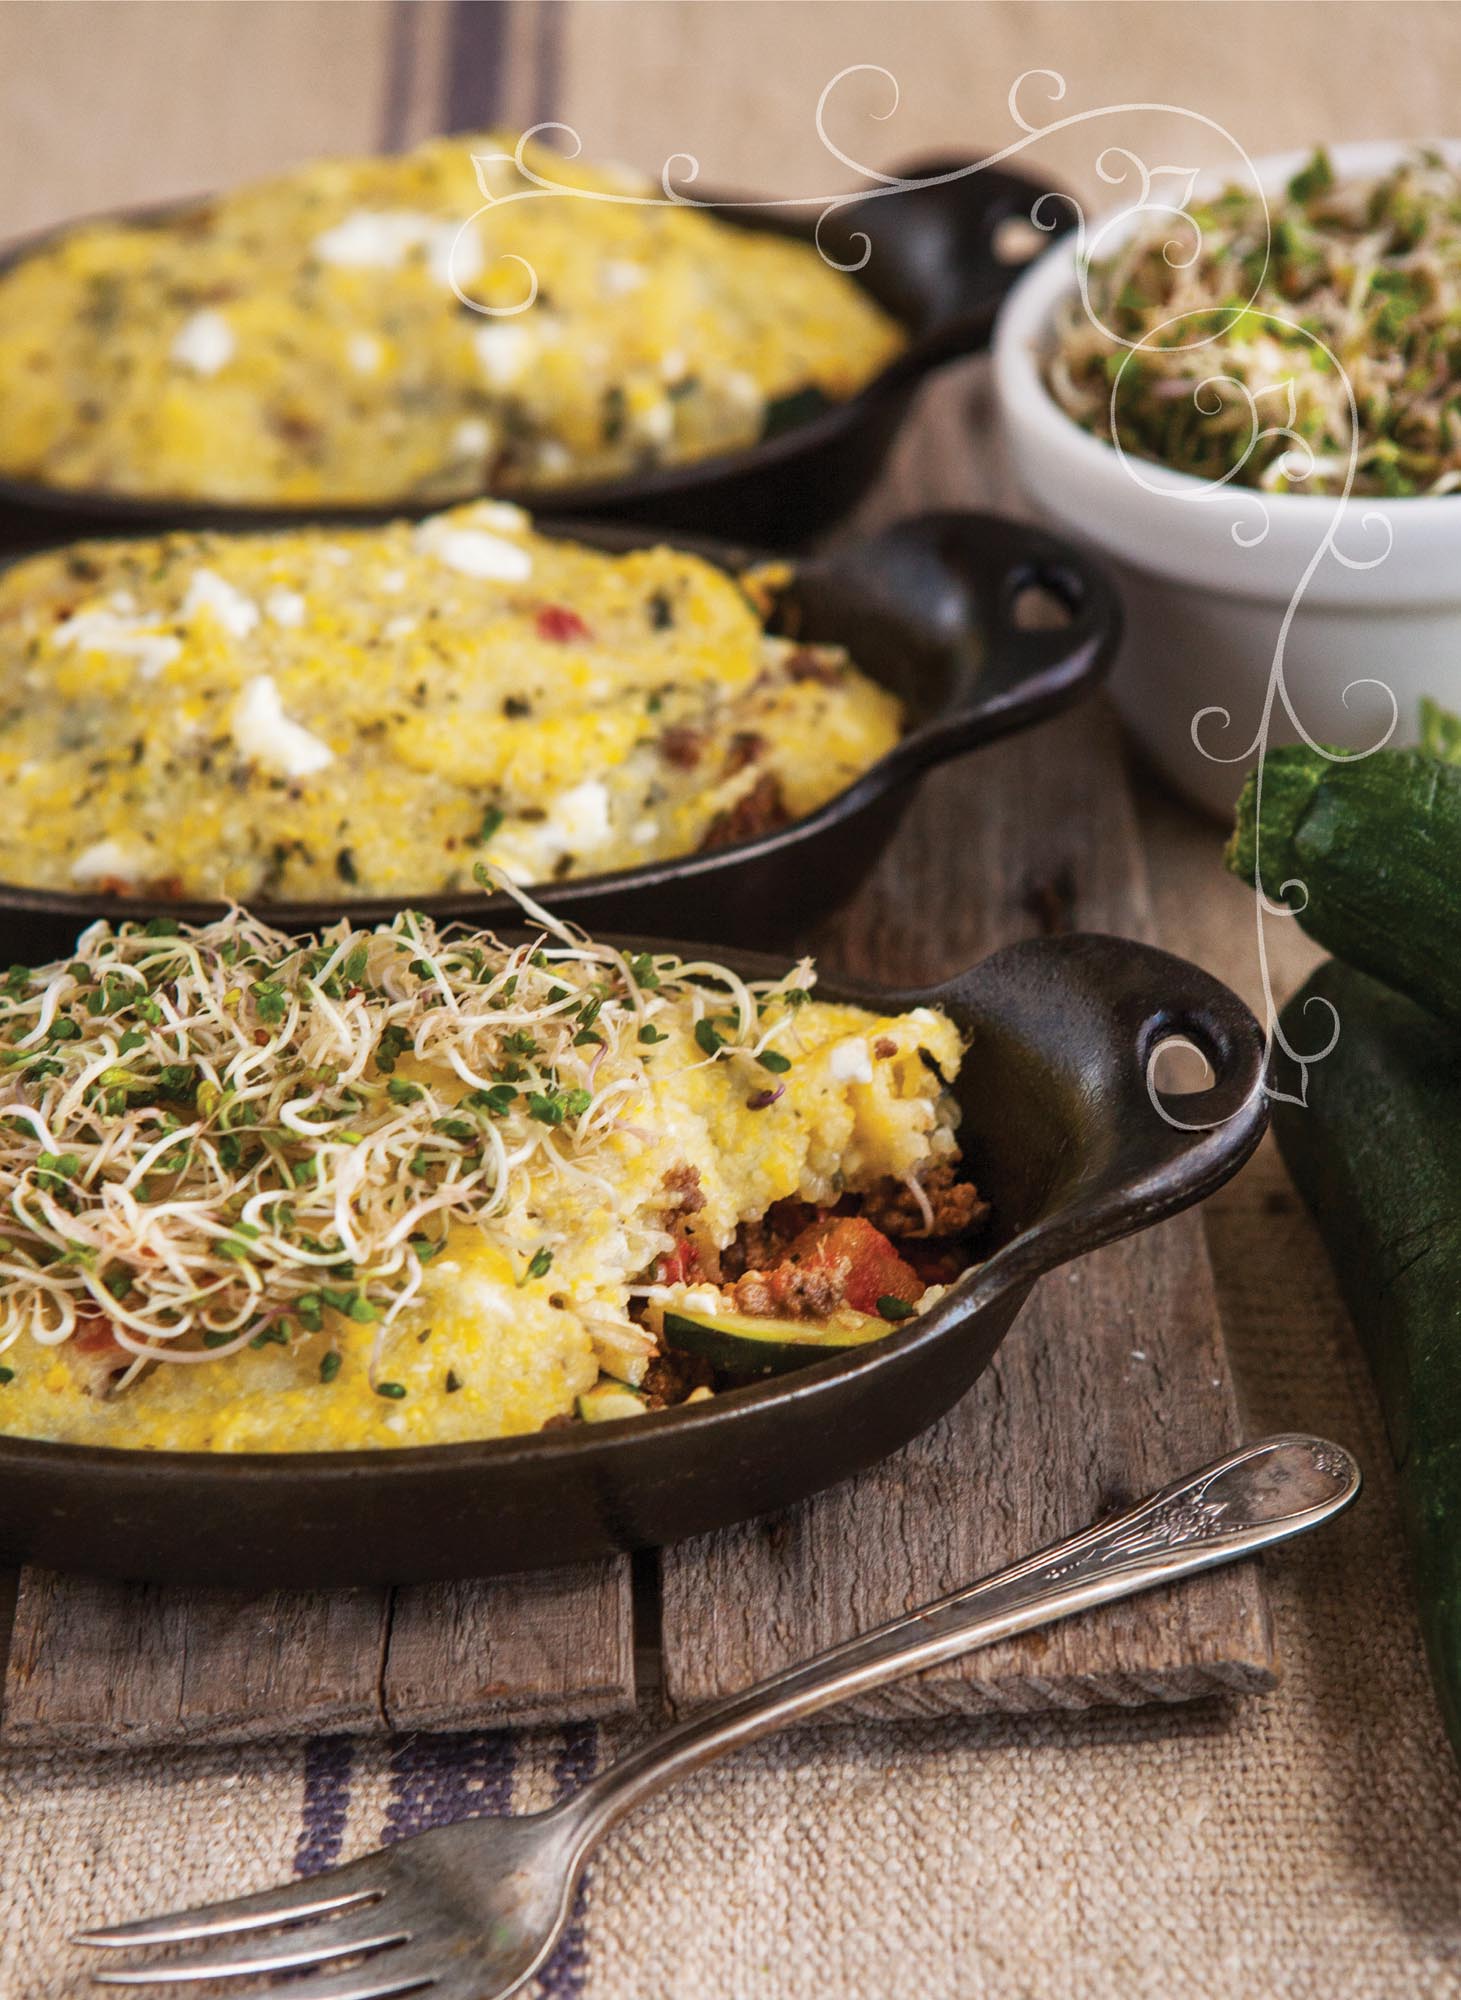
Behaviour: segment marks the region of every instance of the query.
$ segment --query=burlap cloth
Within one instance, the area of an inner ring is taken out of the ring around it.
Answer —
[[[1343,1523],[1268,1560],[1285,1679],[1274,1695],[1177,1709],[804,1731],[702,1774],[619,1830],[593,1868],[573,1927],[540,1990],[601,2000],[933,2000],[933,1996],[1306,1996],[1461,1995],[1461,1788],[1430,1697],[1405,1587],[1392,1484],[1366,1377],[1310,1227],[1268,1152],[1209,1209],[1209,1230],[1251,1429],[1318,1429],[1354,1446],[1367,1468],[1368,1492]],[[486,1736],[148,1756],[11,1755],[0,1763],[0,1997],[51,2000],[87,1990],[66,1933],[80,1923],[257,1887],[464,1811],[544,1804],[622,1742],[622,1730],[535,1737]]]

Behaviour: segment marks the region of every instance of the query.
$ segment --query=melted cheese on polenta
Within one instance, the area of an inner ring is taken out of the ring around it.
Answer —
[[[757,440],[792,398],[844,398],[858,391],[903,345],[902,330],[809,244],[735,227],[694,206],[669,204],[639,178],[526,148],[529,170],[598,199],[567,193],[500,199],[529,188],[503,137],[437,139],[401,157],[321,162],[242,189],[159,225],[83,224],[0,276],[0,471],[56,485],[235,502],[384,502],[605,478],[734,449]]]
[[[409,898],[468,885],[483,858],[523,883],[596,873],[690,852],[755,830],[754,809],[796,819],[842,790],[898,741],[900,704],[832,647],[803,648],[768,635],[745,589],[707,561],[663,547],[614,556],[532,532],[528,516],[504,503],[477,502],[413,524],[351,532],[311,529],[270,536],[176,535],[153,541],[89,544],[23,561],[0,576],[0,879],[34,886],[264,901],[372,894]]]
[[[72,962],[11,974],[0,990],[0,1111],[0,1432],[154,1450],[292,1451],[404,1445],[523,1433],[568,1414],[601,1374],[638,1382],[656,1345],[630,1308],[652,1292],[655,1264],[686,1234],[711,1269],[740,1226],[793,1197],[822,1207],[891,1178],[908,1181],[955,1154],[955,1110],[941,1080],[957,1073],[963,1044],[948,1018],[926,1007],[893,1017],[810,998],[811,967],[748,987],[719,967],[658,954],[630,960],[559,928],[511,949],[479,934],[451,942],[418,918],[296,945],[243,916],[198,931],[92,927]]]

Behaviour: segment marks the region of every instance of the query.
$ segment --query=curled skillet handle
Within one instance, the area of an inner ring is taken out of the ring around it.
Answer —
[[[989,1063],[1000,1064],[999,1035],[1011,1029],[1022,1041],[1051,1044],[1063,1024],[1086,1022],[1079,1063],[1050,1085],[1067,1095],[1076,1122],[1090,1122],[1089,1143],[1074,1147],[1070,1172],[1046,1197],[1043,1211],[978,1269],[971,1288],[976,1296],[1026,1285],[1057,1264],[1164,1219],[1210,1194],[1233,1174],[1257,1145],[1267,1124],[1266,1047],[1262,1028],[1241,999],[1206,971],[1164,951],[1103,935],[1075,935],[1027,940],[998,953],[930,996],[958,997],[975,1019],[975,1049],[980,1045],[978,1019],[987,1008],[992,1028],[983,1038]],[[1195,1046],[1207,1063],[1211,1081],[1200,1091],[1173,1093],[1158,1089],[1153,1062],[1164,1045],[1177,1040]]]
[[[819,235],[832,256],[852,262],[862,255],[864,236],[872,247],[865,273],[878,295],[913,325],[913,340],[892,374],[917,374],[951,359],[986,347],[999,304],[1035,256],[1073,224],[1074,208],[1050,183],[1001,168],[979,166],[966,156],[927,158],[895,169],[897,180],[913,184],[875,193],[827,216]],[[1037,204],[1040,226],[1030,225]]]
[[[917,595],[924,618],[967,652],[960,683],[940,715],[908,734],[896,753],[915,769],[955,755],[1059,710],[1091,691],[1113,659],[1121,634],[1121,607],[1113,585],[1100,563],[1072,544],[1027,523],[975,512],[945,512],[902,521],[870,543],[848,549],[838,561],[899,575],[901,596]],[[1023,621],[1032,593],[1040,595],[1059,622],[1033,628]]]

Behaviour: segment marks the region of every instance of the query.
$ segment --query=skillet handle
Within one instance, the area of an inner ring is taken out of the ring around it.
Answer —
[[[1103,1065],[1115,1072],[1104,1091],[1103,1130],[1094,1133],[1075,1177],[1047,1195],[1046,1213],[997,1250],[974,1278],[975,1297],[1027,1285],[1058,1264],[1155,1223],[1205,1198],[1234,1174],[1256,1147],[1267,1125],[1267,1049],[1262,1028],[1242,1000],[1208,972],[1161,950],[1108,936],[1078,934],[1029,940],[997,954],[967,976],[986,1001],[993,987],[999,1012],[1024,1012],[1026,1039],[1049,1044],[1069,1018],[1085,1011],[1084,995],[1106,1020]],[[1201,1092],[1159,1092],[1152,1069],[1160,1048],[1176,1039],[1194,1045],[1206,1060],[1212,1079]],[[1087,1098],[1090,1078],[1084,1072],[1065,1084]],[[1074,1116],[1096,1118],[1083,1102]]]
[[[1099,563],[1069,542],[1032,525],[985,513],[950,512],[920,516],[897,525],[862,550],[864,557],[886,551],[906,570],[915,561],[924,567],[924,599],[949,633],[975,633],[963,686],[941,716],[908,734],[898,752],[916,769],[962,753],[1066,707],[1091,691],[1113,660],[1122,630],[1122,610],[1114,585]],[[1035,627],[1023,622],[1033,593],[1042,594],[1061,621]]]
[[[1074,208],[1051,183],[997,167],[978,168],[968,157],[938,157],[919,160],[893,170],[898,180],[916,184],[860,200],[829,218],[822,234],[829,248],[856,249],[859,234],[873,245],[867,271],[879,296],[913,325],[913,341],[888,374],[891,379],[915,376],[955,358],[986,348],[998,307],[1034,257],[1073,225]],[[1032,209],[1049,196],[1041,212],[1044,229],[1031,223]]]

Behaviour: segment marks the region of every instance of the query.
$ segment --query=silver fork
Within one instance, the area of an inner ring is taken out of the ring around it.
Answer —
[[[704,1709],[633,1750],[563,1803],[533,1816],[475,1818],[426,1832],[305,1881],[173,1915],[88,1931],[75,1942],[105,1949],[210,1941],[210,1948],[185,1959],[109,1966],[94,1975],[103,1983],[129,1987],[300,1971],[282,1990],[289,2000],[373,2000],[430,1989],[431,2000],[503,2000],[542,1966],[564,1924],[588,1854],[609,1830],[647,1797],[712,1759],[834,1704],[992,1641],[1235,1559],[1317,1525],[1347,1506],[1360,1490],[1359,1468],[1343,1448],[1304,1436],[1278,1436],[1238,1450],[1119,1514],[952,1595],[845,1642]]]

